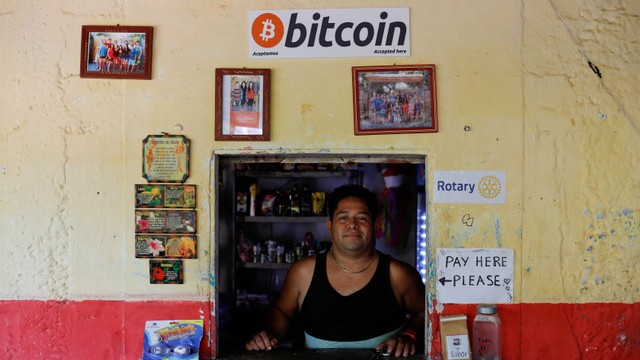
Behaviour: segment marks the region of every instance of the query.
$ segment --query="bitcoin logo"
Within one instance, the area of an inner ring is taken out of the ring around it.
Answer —
[[[258,16],[252,23],[251,32],[252,37],[256,44],[264,48],[271,48],[277,45],[281,40],[285,32],[283,23],[277,15],[270,13],[265,13]]]
[[[501,190],[501,185],[499,180],[494,176],[489,175],[481,178],[478,184],[478,191],[481,196],[488,199],[492,199],[496,197],[500,194]]]

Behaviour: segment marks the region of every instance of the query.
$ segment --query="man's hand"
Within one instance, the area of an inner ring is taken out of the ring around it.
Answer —
[[[407,336],[396,336],[398,337],[393,337],[385,341],[376,347],[375,350],[384,352],[384,353],[398,357],[407,357],[416,353],[416,345],[412,338]]]
[[[259,350],[270,350],[278,346],[278,339],[274,337],[265,331],[261,331],[255,335],[245,344],[245,348],[250,351]]]

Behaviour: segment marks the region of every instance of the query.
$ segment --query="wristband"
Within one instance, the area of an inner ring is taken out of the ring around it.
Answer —
[[[411,331],[407,330],[406,330],[401,333],[401,336],[405,336],[410,338],[414,343],[417,343],[417,341],[415,333]]]

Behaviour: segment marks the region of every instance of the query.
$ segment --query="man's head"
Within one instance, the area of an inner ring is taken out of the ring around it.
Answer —
[[[353,184],[346,184],[348,185],[343,185],[337,188],[329,195],[328,200],[329,220],[333,222],[333,217],[340,201],[348,197],[357,197],[365,202],[369,210],[372,221],[372,223],[375,223],[378,210],[378,205],[376,196],[367,189],[362,186]]]

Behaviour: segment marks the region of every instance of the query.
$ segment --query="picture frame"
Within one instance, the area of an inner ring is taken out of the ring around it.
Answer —
[[[217,68],[215,72],[215,141],[270,141],[270,69],[247,69]]]
[[[149,26],[94,25],[82,25],[82,31],[80,69],[80,78],[130,79],[151,80],[153,33],[153,27]]]
[[[424,65],[395,65],[373,66],[356,66],[352,68],[352,77],[354,104],[354,135],[423,133],[433,133],[438,131],[436,91],[436,67],[432,64]]]

